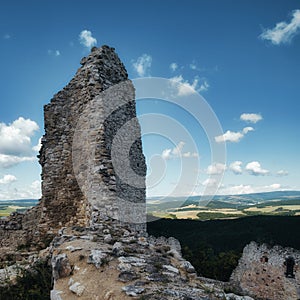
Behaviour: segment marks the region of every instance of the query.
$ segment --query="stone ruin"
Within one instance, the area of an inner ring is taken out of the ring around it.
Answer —
[[[289,299],[300,299],[300,276],[299,272],[300,256],[300,251],[290,248],[286,248],[279,246],[271,247],[265,244],[259,245],[254,242],[252,242],[244,248],[242,257],[239,262],[238,266],[231,275],[231,281],[236,290],[241,293],[250,295],[256,299],[270,299],[274,300]],[[292,256],[295,262],[294,274],[294,278],[290,278],[286,276],[286,257]]]
[[[145,182],[146,168],[145,159],[142,151],[141,132],[136,116],[134,89],[124,66],[112,48],[104,46],[100,48],[93,48],[91,54],[81,60],[82,67],[78,70],[75,76],[65,88],[56,95],[44,109],[45,119],[45,134],[42,140],[42,146],[39,157],[42,168],[42,212],[41,223],[47,224],[48,229],[74,225],[85,226],[95,226],[106,218],[111,217],[124,223],[135,223],[135,227],[145,231]],[[136,174],[134,181],[126,182],[132,173]],[[128,165],[123,164],[127,158]]]

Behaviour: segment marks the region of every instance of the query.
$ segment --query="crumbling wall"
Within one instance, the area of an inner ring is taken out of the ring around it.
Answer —
[[[300,251],[290,248],[284,248],[280,246],[269,247],[265,244],[259,246],[256,242],[252,242],[244,248],[242,257],[239,262],[238,266],[234,271],[231,277],[231,282],[236,289],[241,293],[250,295],[256,299],[271,299],[273,300],[292,299],[296,300],[300,298],[300,271],[298,268],[300,261]],[[287,278],[285,274],[286,270],[285,261],[287,256],[292,256],[295,261],[295,266],[294,271],[295,278]]]
[[[41,223],[46,223],[53,228],[72,225],[86,226],[100,221],[111,212],[116,210],[114,204],[119,195],[124,194],[137,202],[145,203],[145,179],[146,167],[142,149],[139,124],[136,120],[129,134],[137,131],[134,151],[129,155],[133,165],[138,166],[135,170],[144,182],[141,188],[132,187],[123,183],[116,173],[112,158],[111,147],[114,138],[120,128],[129,121],[136,118],[134,91],[124,66],[112,48],[104,46],[100,48],[93,48],[89,56],[81,60],[82,66],[68,85],[61,91],[53,97],[50,104],[45,106],[45,134],[42,140],[42,148],[40,154],[40,162],[42,166],[42,200],[43,214]],[[102,207],[106,207],[104,211],[97,218],[95,213]],[[118,217],[111,213],[111,217]],[[96,197],[98,202],[93,201]]]

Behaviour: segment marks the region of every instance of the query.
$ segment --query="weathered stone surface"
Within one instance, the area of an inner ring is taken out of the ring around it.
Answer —
[[[144,288],[135,286],[133,285],[130,285],[123,287],[123,291],[129,296],[136,297],[139,295],[137,294],[142,294],[144,292]]]
[[[138,279],[138,277],[136,273],[132,271],[124,271],[120,273],[118,279],[123,282],[127,282],[132,281],[136,279]]]
[[[79,296],[79,297],[83,295],[85,288],[85,286],[78,282],[76,282],[70,286],[69,289],[78,296]]]
[[[62,293],[62,291],[55,290],[51,290],[50,295],[50,300],[62,300],[61,296],[60,296]]]
[[[71,274],[72,270],[72,268],[69,262],[67,255],[65,253],[53,257],[52,260],[52,262],[53,276],[55,280],[59,278],[67,277]]]
[[[118,214],[117,200],[119,196],[126,201],[145,202],[145,185],[139,189],[126,184],[119,176],[115,169],[112,158],[112,144],[118,132],[127,122],[136,117],[133,87],[128,80],[126,69],[112,48],[105,46],[93,49],[89,56],[81,60],[82,67],[78,71],[75,76],[65,88],[54,96],[50,104],[45,106],[45,134],[42,140],[42,148],[40,154],[40,162],[42,166],[42,198],[43,214],[42,221],[54,228],[73,224],[87,226],[90,222],[98,224],[104,217],[113,216],[113,211]],[[146,172],[146,168],[140,138],[133,144],[134,150],[129,155],[135,172],[144,177]],[[80,175],[86,175],[84,168],[89,168],[91,164],[95,170],[88,169],[88,175],[98,170],[98,177],[94,176],[91,180],[86,180],[89,184],[88,188],[81,180]],[[75,157],[83,160],[85,165],[75,165],[83,169],[77,170],[80,174],[74,174],[74,156],[77,150],[81,153]],[[100,197],[92,194],[94,187],[102,184],[101,189],[95,191],[101,194],[101,204],[92,197]],[[140,136],[140,126],[136,122],[130,130],[136,130]],[[83,138],[73,142],[81,131],[85,133]],[[88,157],[83,157],[85,154],[84,150],[95,150],[87,151]],[[117,86],[124,81],[125,85]],[[123,92],[119,98],[120,89]],[[97,160],[91,163],[90,159]],[[100,126],[94,128],[95,124]]]
[[[234,271],[231,277],[231,283],[242,293],[247,294],[255,298],[264,299],[272,299],[276,300],[285,299],[300,299],[300,275],[298,269],[297,269],[300,262],[300,251],[290,248],[285,248],[278,246],[270,247],[265,244],[259,246],[256,242],[252,242],[244,248],[243,254],[238,266]],[[295,272],[295,278],[288,278],[285,276],[286,266],[284,265],[286,256],[290,255],[294,258],[296,263]]]
[[[104,264],[107,260],[108,255],[102,251],[100,250],[91,250],[91,254],[89,255],[88,262],[90,264],[94,264],[97,268],[101,268],[99,267]]]

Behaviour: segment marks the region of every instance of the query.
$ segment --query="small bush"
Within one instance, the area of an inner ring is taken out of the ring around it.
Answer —
[[[22,270],[21,275],[17,277],[16,283],[12,285],[0,286],[0,300],[7,300],[11,299],[16,300],[44,300],[50,298],[50,291],[52,288],[52,270],[48,262],[49,261],[39,261],[29,270]]]

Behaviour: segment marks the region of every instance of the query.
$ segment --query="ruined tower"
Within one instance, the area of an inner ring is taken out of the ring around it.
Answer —
[[[136,229],[145,229],[145,184],[146,166],[142,148],[140,127],[136,117],[134,86],[128,78],[127,71],[112,47],[104,46],[98,48],[94,47],[89,55],[81,60],[81,66],[74,77],[66,87],[55,95],[49,104],[44,107],[45,133],[42,139],[42,146],[39,157],[42,168],[42,197],[41,201],[42,213],[40,224],[45,224],[48,229],[71,225],[92,226],[96,227],[104,219],[111,218],[123,223],[131,223]]]

